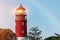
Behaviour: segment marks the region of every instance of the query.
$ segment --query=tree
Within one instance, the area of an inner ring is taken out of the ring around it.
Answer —
[[[52,36],[50,37],[48,37],[43,40],[52,40]]]
[[[14,33],[9,29],[1,29],[0,27],[0,40],[15,40],[14,36],[15,37],[16,37]]]
[[[60,37],[60,34],[54,33],[57,37]]]
[[[42,33],[41,30],[38,29],[38,27],[33,27],[30,29],[30,33],[29,31],[28,36],[29,40],[41,40],[42,37],[39,35]]]
[[[48,37],[43,40],[60,40],[60,37],[52,36],[50,37]]]

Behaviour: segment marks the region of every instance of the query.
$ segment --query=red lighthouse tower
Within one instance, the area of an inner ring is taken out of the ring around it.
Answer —
[[[27,35],[27,23],[26,14],[25,10],[26,10],[21,4],[16,10],[16,20],[15,18],[16,26],[16,36],[18,39],[19,40],[28,40],[26,39]]]

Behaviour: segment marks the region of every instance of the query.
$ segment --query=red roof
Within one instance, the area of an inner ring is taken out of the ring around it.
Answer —
[[[25,10],[25,8],[21,5],[15,10]]]

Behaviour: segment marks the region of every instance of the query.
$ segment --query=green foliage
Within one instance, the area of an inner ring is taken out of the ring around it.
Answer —
[[[43,39],[45,40],[60,40],[60,37],[52,36],[50,37]]]
[[[60,34],[54,33],[57,37],[60,37]]]
[[[38,27],[32,27],[29,33],[28,34],[29,40],[40,40],[42,37],[39,35],[42,33],[41,30],[38,29]]]

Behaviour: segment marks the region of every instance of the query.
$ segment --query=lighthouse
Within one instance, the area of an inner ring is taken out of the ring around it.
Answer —
[[[15,19],[16,17],[15,21],[16,25],[15,28],[16,32],[16,36],[18,40],[27,40],[27,21],[26,14],[26,10],[21,4],[16,10],[15,17],[16,15]]]

